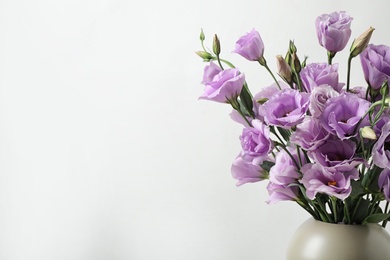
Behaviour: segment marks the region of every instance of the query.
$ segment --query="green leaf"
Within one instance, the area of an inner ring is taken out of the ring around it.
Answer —
[[[278,127],[277,129],[281,135],[284,139],[285,141],[289,141],[291,133],[289,132],[291,131]]]
[[[370,215],[364,219],[363,224],[372,223],[378,223],[387,219],[390,217],[390,214],[377,213],[375,214]]]
[[[360,182],[360,181],[351,180],[352,191],[351,192],[350,197],[352,198],[356,198],[361,196],[365,193],[363,188]]]
[[[270,172],[271,167],[275,165],[275,163],[270,161],[265,161],[259,166],[262,168],[267,172]]]
[[[246,83],[244,83],[244,87],[242,89],[240,94],[240,98],[241,102],[244,107],[246,111],[250,116],[254,117],[253,108],[253,100],[250,93],[249,94],[248,88]]]
[[[351,217],[352,224],[353,223],[357,223],[359,224],[363,222],[369,214],[369,211],[370,201],[366,200],[367,199],[360,198],[357,203],[356,205],[353,205],[355,208]]]

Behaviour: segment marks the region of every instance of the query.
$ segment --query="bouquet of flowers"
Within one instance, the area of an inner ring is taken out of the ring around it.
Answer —
[[[338,64],[332,62],[335,55],[346,47],[350,39],[352,18],[346,11],[320,15],[315,21],[318,43],[327,50],[327,61],[309,63],[307,56],[300,60],[294,42],[290,40],[286,56],[276,55],[278,81],[267,64],[264,54],[264,45],[260,34],[254,29],[239,38],[233,51],[250,61],[258,62],[273,79],[274,83],[253,96],[250,91],[244,74],[230,62],[221,57],[221,45],[218,36],[214,36],[211,51],[204,47],[205,35],[201,30],[200,38],[202,49],[196,53],[208,64],[204,69],[203,79],[204,91],[200,98],[217,102],[230,104],[233,109],[230,117],[244,126],[240,138],[242,148],[231,167],[232,176],[238,180],[237,185],[268,180],[267,190],[269,195],[267,203],[271,204],[281,201],[294,201],[311,215],[314,219],[330,223],[358,224],[381,223],[384,228],[390,217],[390,113],[389,106],[390,46],[369,44],[373,30],[372,26],[352,42],[347,63],[347,76],[345,84],[339,81]],[[363,73],[362,81],[367,83],[367,87],[350,86],[351,62],[354,57],[360,58]]]

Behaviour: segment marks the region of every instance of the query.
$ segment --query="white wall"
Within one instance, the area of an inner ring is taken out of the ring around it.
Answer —
[[[204,65],[194,52],[200,49],[198,34],[203,27],[210,47],[213,33],[217,33],[221,39],[223,55],[245,72],[254,93],[273,81],[257,64],[250,63],[231,53],[237,38],[254,27],[260,32],[266,45],[266,57],[271,68],[275,68],[274,55],[286,53],[289,39],[294,39],[300,55],[309,55],[312,61],[325,61],[327,53],[317,44],[313,22],[319,14],[346,9],[354,18],[352,27],[354,38],[370,26],[376,27],[372,42],[390,45],[387,1],[266,1],[169,0],[165,1],[99,0],[38,1],[0,0],[0,260],[148,260],[157,259],[184,260],[277,260],[282,259],[290,236],[300,223],[310,217],[293,203],[282,203],[272,206],[265,205],[267,194],[264,182],[237,188],[230,174],[230,165],[239,150],[238,137],[242,128],[229,120],[229,106],[197,100],[202,91],[200,83]],[[354,62],[352,83],[364,85],[358,62]],[[340,62],[341,79],[345,78],[346,55],[338,54],[334,62]]]

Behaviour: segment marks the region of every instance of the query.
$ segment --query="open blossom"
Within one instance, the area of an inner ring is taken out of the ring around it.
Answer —
[[[322,127],[316,119],[311,117],[307,117],[303,122],[296,126],[296,130],[292,134],[290,138],[291,142],[298,145],[304,149],[309,151],[314,150],[319,146],[324,143],[327,138],[331,135],[325,130]]]
[[[239,54],[248,60],[253,61],[258,61],[262,59],[263,57],[264,49],[264,45],[259,33],[254,29],[252,29],[252,30],[243,36],[239,38],[239,39],[236,43],[235,49],[236,50],[232,51]]]
[[[297,90],[286,89],[280,91],[275,94],[261,107],[265,122],[270,125],[278,126],[282,128],[289,129],[303,121],[304,118],[309,106],[309,94],[305,93],[302,93]]]
[[[317,35],[318,40],[321,46],[322,46],[327,50],[331,52],[338,52],[344,49],[348,42],[351,35],[351,30],[350,28],[352,20],[348,13],[344,12],[334,12],[330,14],[324,14],[318,17],[315,22]]]
[[[204,99],[222,103],[226,103],[230,100],[235,99],[240,93],[243,87],[245,80],[244,74],[240,73],[238,69],[227,69],[220,72],[213,77],[212,81],[207,83],[205,86],[204,93],[198,99]]]
[[[234,179],[238,180],[237,184],[235,185],[240,186],[246,183],[251,183],[260,181],[265,179],[268,178],[267,174],[261,166],[259,165],[254,164],[250,161],[248,161],[244,160],[241,156],[238,156],[234,161],[231,167],[231,172]]]
[[[268,204],[274,204],[281,201],[292,201],[298,198],[299,190],[300,189],[296,186],[289,186],[279,185],[272,182],[268,182],[270,183],[267,186],[267,190],[269,194],[269,197],[267,201]]]
[[[269,86],[264,88],[258,93],[254,96],[253,101],[253,111],[256,119],[258,119],[264,122],[264,118],[259,107],[263,105],[258,102],[260,101],[266,101],[274,94],[279,91],[278,86],[275,82]],[[243,118],[237,111],[238,110],[233,110],[230,114],[231,119],[236,122],[241,124],[247,127],[248,125],[247,123]],[[289,88],[289,86],[284,83],[285,82],[279,81],[280,86],[283,88]],[[254,119],[248,116],[247,119],[250,122]]]
[[[202,84],[207,84],[213,81],[213,78],[223,70],[219,67],[219,66],[212,62],[210,62],[209,65],[205,66],[203,76]]]
[[[333,97],[339,96],[339,93],[333,89],[333,88],[328,85],[320,85],[312,90],[310,97],[310,101],[309,110],[311,114],[314,118],[319,118],[322,113],[325,107],[325,105],[328,100],[329,99]]]
[[[352,88],[348,91],[351,93],[356,95],[360,98],[362,99],[366,99],[366,94],[367,90],[366,87],[358,86]],[[370,101],[370,97],[368,96],[367,95],[367,100]]]
[[[357,169],[353,168],[350,170],[345,172],[337,171],[330,171],[329,169],[325,168],[318,164],[306,164],[301,169],[303,176],[301,182],[306,189],[306,195],[309,199],[313,200],[317,193],[325,194],[331,196],[338,198],[343,200],[349,196],[352,190],[351,183],[351,179],[357,179],[359,176]]]
[[[334,64],[330,65],[326,63],[312,63],[304,67],[300,73],[300,75],[302,80],[303,86],[306,92],[310,92],[318,86],[325,84],[331,86],[335,91],[340,92],[340,91],[344,84],[340,83],[339,84],[338,64]]]
[[[381,134],[377,141],[373,147],[372,153],[373,161],[376,165],[382,168],[386,168],[390,169],[390,148],[389,150],[390,144],[390,122],[386,122],[388,123],[385,123],[381,130]]]
[[[371,104],[366,100],[359,98],[356,94],[344,93],[339,96],[331,98],[327,101],[324,109],[322,114],[320,115],[319,119],[323,127],[329,132],[337,136],[341,139],[345,139],[349,138],[358,134],[360,128],[365,126],[369,124],[366,114]],[[355,129],[358,123],[364,115],[365,116],[361,122],[360,121],[359,129]]]
[[[360,58],[366,82],[374,89],[379,89],[386,80],[389,81],[390,77],[390,47],[385,45],[377,45],[369,44],[364,51],[360,54]]]
[[[386,200],[389,202],[390,202],[390,169],[387,169],[387,168],[383,170],[379,176],[378,181],[378,185],[381,190],[382,190]]]
[[[287,186],[293,183],[296,183],[300,177],[300,173],[299,173],[297,168],[297,164],[300,164],[300,160],[297,153],[296,149],[291,147],[287,147],[287,148],[292,156],[292,159],[290,156],[285,150],[281,150],[281,151],[277,153],[275,160],[275,165],[270,169],[270,173],[269,180],[276,184]],[[300,156],[302,164],[305,164],[306,162],[304,154],[300,151]]]
[[[309,154],[316,162],[324,167],[341,171],[348,171],[355,167],[364,161],[356,156],[356,144],[352,141],[347,139],[343,140],[337,140],[328,139],[316,149],[310,152]]]
[[[248,127],[243,129],[242,135],[240,137],[242,149],[242,156],[248,160],[252,161],[254,164],[259,165],[268,157],[273,147],[273,144],[270,138],[270,128],[258,120],[252,120],[252,127]]]

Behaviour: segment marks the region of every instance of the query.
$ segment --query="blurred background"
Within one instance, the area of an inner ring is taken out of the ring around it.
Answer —
[[[326,52],[317,42],[314,21],[320,14],[344,10],[353,17],[351,42],[371,25],[376,29],[371,39],[372,43],[390,45],[388,16],[389,2],[385,0],[370,1],[350,0],[346,1],[328,0],[227,1],[213,0],[184,1],[84,0],[50,1],[0,0],[0,260],[146,260],[159,259],[182,260],[278,260],[283,259],[288,242],[295,229],[310,216],[293,203],[285,202],[270,206],[265,203],[268,196],[265,182],[236,187],[230,173],[230,166],[240,149],[239,138],[242,127],[229,119],[230,106],[198,100],[203,88],[201,82],[205,64],[194,52],[201,49],[199,34],[202,27],[206,36],[205,44],[211,48],[213,35],[218,33],[222,48],[222,56],[245,72],[250,88],[254,94],[272,83],[272,79],[263,68],[231,52],[238,38],[253,28],[259,31],[265,44],[265,56],[271,69],[275,71],[275,55],[286,53],[289,40],[294,40],[300,57],[309,56],[308,62],[326,61]],[[348,48],[335,56],[334,63],[339,63],[340,80],[345,82]],[[352,62],[352,85],[364,85],[359,59]]]

